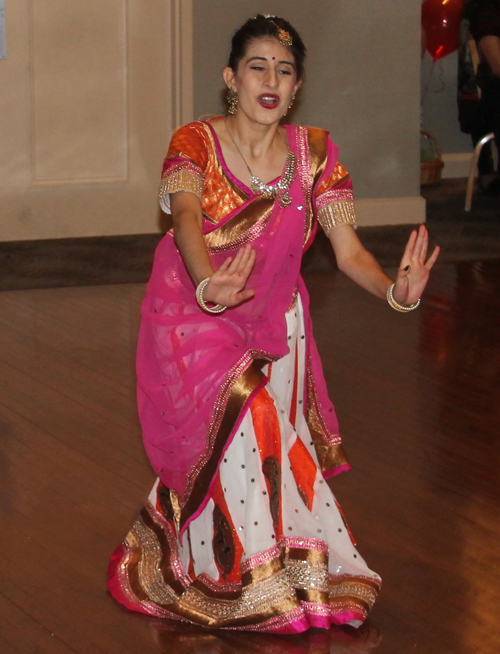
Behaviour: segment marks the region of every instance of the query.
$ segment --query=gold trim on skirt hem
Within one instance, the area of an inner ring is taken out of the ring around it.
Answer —
[[[308,547],[294,547],[285,536],[271,551],[261,553],[252,568],[250,559],[243,563],[244,570],[240,582],[223,582],[202,574],[195,578],[194,574],[188,575],[182,568],[177,547],[177,533],[173,521],[167,520],[148,502],[124,543],[124,556],[118,567],[120,586],[128,601],[139,610],[153,615],[185,621],[211,628],[263,630],[273,630],[265,625],[269,620],[287,623],[287,617],[299,612],[327,615],[352,611],[364,620],[376,599],[380,586],[377,578],[346,575],[333,575],[328,572],[328,555],[323,541],[308,541]]]

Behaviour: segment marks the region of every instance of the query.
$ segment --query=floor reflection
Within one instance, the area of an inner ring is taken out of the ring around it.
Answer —
[[[427,579],[426,593],[430,583],[439,584],[439,593],[443,599],[461,597],[459,602],[449,601],[446,613],[449,624],[455,627],[453,636],[456,651],[465,652],[477,651],[481,642],[482,651],[498,651],[493,642],[498,635],[498,566],[493,563],[497,558],[500,517],[499,503],[500,479],[498,472],[500,461],[499,439],[500,427],[500,260],[464,263],[442,269],[431,284],[431,301],[425,310],[427,314],[421,324],[422,380],[432,380],[432,387],[422,391],[422,414],[426,410],[428,430],[431,435],[427,440],[428,452],[422,470],[427,479],[426,486],[440,512],[433,528],[422,532],[421,551],[446,551],[446,559],[441,563],[439,578]]]
[[[153,637],[160,652],[168,652],[202,654],[265,654],[368,654],[377,650],[382,640],[379,630],[368,622],[358,630],[347,627],[333,627],[330,631],[322,630],[310,630],[302,634],[290,635],[257,634],[248,632],[227,632],[221,631],[213,632],[196,628],[168,625],[155,621],[152,625]]]

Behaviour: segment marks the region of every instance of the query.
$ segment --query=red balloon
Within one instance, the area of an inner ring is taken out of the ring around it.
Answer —
[[[462,16],[463,0],[426,0],[422,5],[422,26],[425,34],[426,44],[426,48],[435,61],[449,54],[458,48],[459,34],[459,28]]]

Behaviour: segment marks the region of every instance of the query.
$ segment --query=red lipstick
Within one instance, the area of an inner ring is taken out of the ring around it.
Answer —
[[[267,109],[274,109],[278,106],[279,102],[279,96],[275,94],[263,94],[258,97],[259,104],[263,107]]]

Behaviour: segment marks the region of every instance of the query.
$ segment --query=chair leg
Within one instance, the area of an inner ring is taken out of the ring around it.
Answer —
[[[494,133],[489,133],[480,139],[475,148],[472,156],[467,184],[465,207],[465,211],[470,211],[472,202],[472,198],[474,186],[475,173],[478,161],[482,147],[488,142],[494,139]]]

